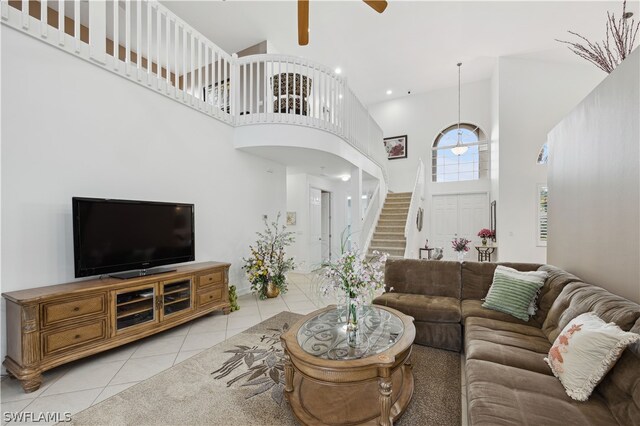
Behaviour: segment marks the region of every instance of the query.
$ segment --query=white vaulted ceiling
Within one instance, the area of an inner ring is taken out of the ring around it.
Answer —
[[[553,39],[571,39],[566,30],[572,30],[598,41],[604,36],[607,9],[620,15],[622,1],[545,1],[524,2],[520,1],[390,1],[387,10],[379,15],[360,1],[332,1],[310,0],[310,44],[303,47],[297,45],[296,1],[161,1],[169,8],[222,48],[231,53],[268,39],[279,53],[306,57],[332,67],[340,67],[355,92],[365,105],[406,94],[408,90],[416,93],[455,85],[457,81],[456,62],[464,61],[463,80],[468,82],[490,78],[497,57],[515,55],[553,61],[584,62]],[[628,2],[627,9],[633,11],[637,20],[640,5],[637,0]],[[393,90],[391,97],[384,93],[389,89]]]

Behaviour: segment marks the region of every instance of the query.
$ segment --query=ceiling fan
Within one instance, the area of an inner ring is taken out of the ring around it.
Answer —
[[[309,41],[309,0],[298,0],[298,41],[301,46],[307,45]],[[379,13],[383,13],[387,6],[387,1],[381,0],[363,0],[366,4]]]

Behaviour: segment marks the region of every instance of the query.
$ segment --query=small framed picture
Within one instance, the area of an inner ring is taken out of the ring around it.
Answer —
[[[407,158],[408,150],[408,139],[407,135],[402,135],[388,138],[384,138],[384,144],[389,160]]]
[[[289,226],[296,225],[296,212],[287,212],[286,217],[286,225]]]

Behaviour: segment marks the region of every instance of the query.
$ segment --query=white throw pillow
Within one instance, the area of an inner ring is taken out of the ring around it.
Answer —
[[[624,332],[614,323],[606,323],[593,312],[579,315],[568,323],[556,339],[545,360],[550,367],[553,373],[562,383],[567,393],[573,400],[586,401],[596,386],[615,364],[626,347],[640,339],[640,335],[630,332]]]

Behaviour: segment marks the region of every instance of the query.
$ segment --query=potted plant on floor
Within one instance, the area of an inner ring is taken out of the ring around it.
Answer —
[[[255,246],[250,246],[251,256],[243,259],[243,267],[251,284],[251,290],[258,295],[260,299],[273,298],[287,291],[286,278],[286,273],[296,267],[292,257],[286,258],[285,248],[294,242],[293,232],[286,231],[286,226],[278,224],[281,216],[279,212],[276,219],[270,225],[265,217],[265,231],[256,233],[258,237]]]

